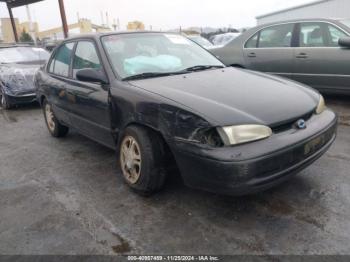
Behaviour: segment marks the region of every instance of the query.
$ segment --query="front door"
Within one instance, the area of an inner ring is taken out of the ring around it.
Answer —
[[[111,123],[109,111],[108,96],[109,98],[109,90],[108,86],[103,86],[99,83],[82,82],[76,79],[77,70],[91,68],[89,69],[104,70],[94,42],[89,40],[80,40],[77,44],[73,58],[72,73],[72,79],[67,89],[67,93],[68,99],[71,105],[71,120],[72,126],[78,129],[85,135],[107,146],[112,147],[114,146],[111,130]]]
[[[350,90],[350,49],[339,47],[338,42],[339,38],[347,36],[347,33],[337,26],[326,22],[305,22],[298,25],[299,47],[295,47],[295,67],[293,77],[295,80],[309,85],[322,91],[335,92],[335,91]]]
[[[290,77],[294,66],[292,42],[294,27],[293,22],[288,24],[284,24],[268,27],[261,30],[248,40],[244,48],[244,56],[249,69],[255,70],[268,73],[271,73],[286,77]]]

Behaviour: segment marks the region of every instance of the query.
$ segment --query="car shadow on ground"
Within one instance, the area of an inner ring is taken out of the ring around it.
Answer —
[[[91,185],[98,185],[99,190],[94,195],[98,202],[104,204],[110,211],[98,209],[111,219],[112,223],[123,224],[124,232],[132,232],[131,236],[125,236],[125,239],[136,239],[137,246],[141,246],[145,250],[154,250],[150,244],[143,243],[142,239],[146,238],[153,239],[164,239],[166,234],[175,238],[188,239],[178,244],[207,240],[212,245],[208,248],[205,243],[198,244],[196,250],[221,250],[221,252],[230,245],[236,246],[235,252],[239,250],[251,254],[261,254],[267,252],[272,244],[272,240],[293,238],[298,233],[305,238],[313,238],[323,233],[329,219],[329,212],[324,205],[323,192],[314,185],[312,172],[303,172],[285,183],[267,191],[252,195],[238,197],[221,195],[192,189],[185,186],[179,173],[173,171],[170,175],[163,190],[150,197],[144,197],[136,194],[123,183],[121,173],[112,171],[98,174],[90,180]],[[169,249],[172,243],[167,239],[161,247]],[[177,249],[191,251],[190,246]],[[108,151],[111,156],[115,158],[114,152]],[[130,243],[130,249],[134,250],[135,246]],[[285,236],[278,235],[283,232],[285,232]],[[142,235],[137,235],[141,229]],[[97,150],[90,151],[91,155]],[[156,235],[155,231],[163,236]],[[104,181],[103,186],[100,181]]]
[[[332,109],[338,114],[339,118],[339,125],[348,126],[350,126],[350,96],[346,96],[326,95],[325,98],[327,106],[328,106]]]
[[[9,122],[17,122],[17,116],[20,116],[21,112],[25,111],[29,111],[37,109],[40,109],[40,107],[39,103],[35,102],[33,103],[23,104],[14,106],[11,108],[6,110],[4,109],[0,106],[0,115],[2,115],[5,120]]]
[[[152,206],[162,212],[168,213],[173,211],[172,208],[178,209],[187,210],[186,215],[196,214],[200,217],[206,217],[209,219],[214,220],[240,220],[259,218],[266,216],[278,218],[282,216],[294,216],[301,221],[311,224],[321,229],[324,227],[316,219],[322,219],[322,215],[314,217],[314,213],[308,215],[306,210],[312,211],[309,206],[317,206],[322,209],[321,193],[316,190],[313,184],[311,171],[304,171],[287,181],[269,190],[255,194],[244,196],[230,196],[217,194],[189,188],[184,184],[180,174],[176,169],[172,170],[169,174],[163,190],[149,197],[139,196],[134,192],[123,182],[122,175],[117,164],[115,152],[108,149],[75,133],[74,132],[65,143],[82,143],[89,148],[87,151],[76,151],[71,153],[75,160],[84,161],[84,155],[89,154],[93,155],[102,154],[105,161],[104,165],[107,172],[99,173],[94,176],[90,177],[91,185],[99,185],[103,180],[105,184],[97,187],[103,189],[99,192],[96,192],[96,196],[106,200],[107,196],[112,197],[111,206],[115,199],[121,199],[120,194],[127,194],[141,205]],[[89,170],[81,170],[82,180],[84,175]],[[114,192],[104,190],[108,188]],[[171,207],[165,211],[164,207]]]
[[[163,243],[158,243],[158,248],[164,248],[157,253],[163,253],[170,250],[172,245],[179,245],[177,250],[181,250],[186,253],[194,250],[192,245],[184,246],[189,242],[204,241],[205,238],[208,243],[202,242],[196,246],[196,250],[203,252],[207,250],[216,250],[222,252],[229,246],[236,246],[236,251],[245,252],[251,254],[261,254],[267,252],[273,239],[286,238],[297,233],[290,229],[296,227],[298,231],[303,229],[302,236],[311,238],[324,230],[328,219],[328,215],[323,204],[322,192],[318,191],[313,184],[313,178],[308,176],[308,172],[304,172],[281,185],[267,191],[252,195],[237,197],[220,195],[192,189],[185,186],[178,172],[173,171],[167,179],[164,189],[154,195],[147,197],[136,195],[123,181],[122,176],[115,162],[116,157],[114,152],[79,135],[74,133],[67,137],[66,143],[84,144],[83,149],[70,153],[79,166],[83,165],[85,155],[89,155],[90,162],[96,161],[96,166],[89,165],[74,174],[76,182],[86,184],[78,186],[79,195],[85,199],[93,199],[94,210],[109,219],[110,223],[118,225],[122,236],[129,246],[127,253],[137,250],[148,250],[157,251],[152,243],[143,239],[157,240],[162,239]],[[89,191],[85,194],[83,188],[88,184]],[[278,235],[286,230],[291,230],[284,236]],[[79,211],[81,217],[84,217],[84,211]],[[96,159],[90,157],[95,155]],[[183,239],[178,241],[173,239]]]

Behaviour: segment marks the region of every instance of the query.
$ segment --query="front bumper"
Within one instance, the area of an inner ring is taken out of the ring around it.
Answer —
[[[274,134],[267,139],[238,146],[219,148],[213,149],[179,141],[174,142],[172,149],[178,165],[186,185],[195,188],[218,193],[232,195],[243,195],[265,190],[286,180],[308,166],[323,155],[333,143],[336,137],[337,121],[336,115],[331,110],[327,110],[319,115],[315,115],[307,121],[307,128],[303,130],[292,129],[282,132]]]
[[[37,100],[36,94],[32,92],[28,93],[19,95],[6,95],[9,103],[12,105],[25,104],[30,103],[38,101]]]

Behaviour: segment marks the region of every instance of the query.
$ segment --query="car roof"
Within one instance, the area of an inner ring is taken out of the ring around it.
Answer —
[[[180,34],[178,33],[173,32],[149,31],[119,31],[115,32],[97,33],[81,34],[74,36],[68,38],[61,42],[64,42],[74,40],[82,39],[84,38],[99,39],[100,37],[112,35],[117,35],[136,34],[154,33],[165,34],[163,33],[170,34]]]
[[[280,24],[287,23],[292,23],[309,22],[327,22],[336,23],[340,23],[340,20],[346,20],[346,18],[342,19],[343,18],[306,18],[304,19],[298,19],[286,20],[282,20],[277,22],[273,22],[259,25],[255,27],[263,27]]]

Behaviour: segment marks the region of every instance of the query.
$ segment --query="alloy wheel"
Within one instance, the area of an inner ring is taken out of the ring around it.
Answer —
[[[129,183],[134,184],[139,180],[141,173],[141,163],[142,163],[140,147],[136,139],[131,136],[126,136],[123,140],[121,145],[120,156],[120,161],[123,174],[125,178]]]
[[[47,125],[48,127],[51,132],[54,132],[55,128],[54,114],[53,113],[51,106],[47,103],[46,102],[45,109],[45,114]]]

